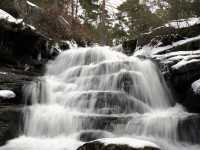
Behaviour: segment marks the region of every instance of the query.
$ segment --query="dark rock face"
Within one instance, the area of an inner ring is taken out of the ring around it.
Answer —
[[[195,112],[193,113],[198,112],[200,113],[200,95],[199,93],[195,93],[192,88],[188,91],[185,101],[183,103],[184,106],[188,108],[187,109],[191,112]]]
[[[177,102],[178,102],[185,106],[188,111],[191,112],[196,113],[200,113],[200,103],[199,101],[200,97],[197,93],[196,95],[191,88],[192,83],[200,78],[200,62],[196,61],[189,63],[184,65],[179,68],[172,68],[172,67],[174,64],[174,62],[170,64],[164,65],[161,65],[162,68],[165,73],[165,79],[169,82],[170,82],[171,87],[177,97]],[[157,62],[160,63],[162,64],[162,62]]]
[[[180,121],[178,125],[178,133],[180,141],[184,141],[193,144],[200,144],[200,132],[199,128],[200,124],[200,116],[198,115],[193,115],[195,116],[191,116],[185,119]]]
[[[87,143],[77,149],[78,150],[159,150],[158,148],[150,147],[138,148],[134,148],[127,145],[115,144],[110,144],[105,146],[104,144],[98,141],[94,141],[94,142]]]
[[[16,137],[21,134],[21,132],[23,129],[23,108],[14,106],[0,106],[0,146],[5,144],[6,142],[7,141]]]
[[[6,98],[0,98],[0,145],[4,145],[7,140],[14,138],[19,135],[20,131],[19,126],[22,127],[22,108],[17,107],[20,105],[24,105],[25,103],[23,99],[23,90],[24,85],[28,84],[39,76],[43,75],[45,68],[45,64],[48,60],[53,59],[58,55],[58,50],[53,46],[55,42],[51,40],[40,34],[23,24],[19,24],[11,23],[5,20],[0,20],[0,82],[0,90],[9,90],[13,91],[16,95],[16,97],[8,99]]]
[[[10,14],[15,17],[23,17],[21,16],[27,13],[27,5],[26,0],[1,0],[0,7],[0,8],[4,10]]]
[[[141,48],[146,45],[151,46],[155,48],[164,48],[161,51],[156,53],[156,55],[153,55],[153,60],[155,60],[159,66],[163,73],[166,80],[169,84],[177,97],[177,102],[183,104],[189,112],[200,113],[200,108],[199,95],[194,93],[191,89],[192,83],[200,78],[200,53],[195,51],[200,50],[200,39],[195,37],[199,36],[200,30],[200,24],[196,24],[190,27],[180,28],[166,27],[162,26],[155,29],[151,32],[140,35],[137,46]],[[193,38],[193,39],[178,43],[173,45],[173,43],[179,41],[184,40],[189,38]],[[173,66],[177,64],[181,61],[183,61],[183,64],[176,68]],[[191,61],[188,63],[184,63],[184,61]],[[170,47],[164,47],[168,45]],[[188,50],[191,53],[187,53]],[[176,54],[172,52],[177,52]]]
[[[22,90],[22,86],[33,80],[38,76],[43,75],[45,67],[45,63],[50,59],[52,59],[56,57],[58,53],[57,49],[52,49],[50,44],[54,42],[45,37],[35,31],[31,30],[30,28],[20,24],[11,23],[5,20],[0,20],[0,29],[1,27],[0,34],[0,72],[2,72],[0,75],[0,90],[11,90],[15,92],[16,98],[12,99],[10,103],[22,104],[22,97],[23,95]],[[5,103],[9,102],[9,100],[2,100],[1,103]]]
[[[95,130],[97,131],[93,130],[88,130],[90,131],[85,131],[81,133],[80,138],[81,141],[86,142],[92,141],[95,140],[102,138],[106,138],[105,134],[106,136],[106,134],[109,135],[107,134],[113,135],[110,133],[105,131]]]
[[[172,34],[170,35],[163,35],[157,36],[149,42],[151,43],[149,44],[154,45],[158,45],[159,43],[163,43],[160,45],[159,44],[160,48],[162,46],[172,45],[173,42],[176,42],[180,40],[184,40],[184,36],[183,38],[182,36],[177,34],[177,35]]]
[[[53,41],[40,34],[28,27],[21,24],[19,24],[11,23],[5,20],[0,20],[0,25],[1,29],[0,33],[1,49],[1,61],[3,61],[7,63],[11,63],[15,65],[24,64],[29,63],[37,66],[39,62],[36,60],[42,61],[38,58],[41,53],[41,58],[44,60],[52,59],[55,57],[54,54],[57,51],[51,51],[51,47],[53,43]],[[6,59],[4,56],[7,54]],[[11,62],[9,61],[12,60]]]
[[[194,106],[194,102],[192,102],[195,98],[190,90],[191,84],[195,81],[199,79],[200,75],[200,62],[192,62],[194,63],[187,64],[178,69],[171,69],[170,74],[171,72],[171,75],[170,80],[176,92],[179,97],[179,102],[183,103],[189,111],[194,112],[200,113],[200,109],[191,110],[191,106],[188,106],[191,104],[189,104],[190,99],[193,99],[191,102]],[[197,98],[196,102],[199,100]],[[196,105],[200,104],[198,103],[196,103]],[[189,105],[187,105],[188,103]]]
[[[123,53],[129,56],[131,56],[134,52],[136,48],[137,44],[137,38],[136,40],[132,40],[123,42],[122,45],[123,49]]]
[[[0,70],[0,71],[4,71],[4,69],[7,69],[6,74],[0,74],[0,90],[9,90],[14,91],[14,92],[16,95],[16,97],[11,99],[1,99],[0,97],[0,105],[2,105],[6,103],[15,104],[23,104],[23,94],[22,87],[26,84],[27,84],[33,80],[34,80],[34,76],[30,75],[21,74],[21,75],[15,73],[9,72],[8,73],[8,69],[13,69],[11,68],[6,68],[2,67]]]

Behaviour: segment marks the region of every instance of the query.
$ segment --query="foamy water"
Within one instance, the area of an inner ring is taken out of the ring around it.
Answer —
[[[173,98],[163,78],[154,63],[149,60],[143,60],[136,57],[128,57],[118,52],[112,50],[108,47],[97,47],[72,49],[61,53],[55,60],[48,63],[45,76],[40,78],[36,81],[24,88],[26,102],[32,104],[26,112],[24,124],[25,124],[24,135],[10,141],[4,146],[0,148],[2,150],[75,150],[86,141],[102,138],[125,137],[147,140],[155,143],[164,150],[200,150],[200,145],[191,145],[179,141],[177,130],[179,121],[191,115],[184,110],[182,106],[178,105],[172,106]]]

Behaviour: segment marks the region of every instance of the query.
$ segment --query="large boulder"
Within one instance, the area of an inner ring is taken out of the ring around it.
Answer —
[[[188,103],[189,105],[190,98],[193,99],[191,102],[194,106],[194,102],[193,100],[196,98],[193,93],[190,89],[191,88],[191,84],[196,80],[199,79],[200,75],[200,61],[196,61],[189,63],[182,66],[178,68],[174,68],[172,67],[170,71],[170,82],[172,83],[173,87],[174,88],[176,92],[179,97],[179,102],[183,103],[188,109],[188,110],[192,112],[196,112],[200,113],[200,109],[197,109],[191,110],[191,106],[187,105]],[[196,107],[198,104],[200,103],[196,103]],[[198,99],[195,101],[198,102]],[[198,106],[199,108],[200,106],[200,105]]]
[[[0,89],[1,93],[7,91],[14,92],[15,96],[9,97],[0,96],[0,145],[4,145],[6,141],[14,138],[19,135],[19,126],[23,127],[21,123],[22,119],[22,108],[18,107],[20,105],[24,105],[23,94],[24,94],[23,89],[24,85],[29,84],[39,76],[43,75],[45,70],[45,63],[54,58],[59,54],[59,46],[52,40],[39,33],[28,26],[24,23],[9,22],[8,20],[0,19],[0,81]]]
[[[109,138],[107,139],[100,139],[95,141],[89,142],[79,147],[77,150],[160,150],[156,144],[146,141],[133,139],[129,138],[113,138],[109,139]],[[132,143],[129,143],[130,142]]]
[[[0,51],[0,58],[1,56],[0,62],[18,66],[20,67],[26,64],[32,65],[34,67],[33,68],[41,65],[47,60],[55,58],[58,54],[58,50],[54,49],[52,49],[53,45],[54,42],[46,37],[37,32],[29,27],[22,24],[18,24],[6,21],[6,20],[1,19],[0,22],[0,28],[1,26],[0,35],[0,40],[1,44]]]
[[[169,84],[171,89],[177,97],[176,101],[184,105],[189,112],[200,113],[200,107],[199,98],[198,94],[195,94],[191,89],[191,84],[195,81],[199,79],[200,75],[200,23],[199,18],[189,18],[189,19],[173,21],[155,29],[148,33],[145,33],[139,36],[138,43],[136,50],[135,55],[140,56],[151,58],[157,63],[163,73],[166,80]]]

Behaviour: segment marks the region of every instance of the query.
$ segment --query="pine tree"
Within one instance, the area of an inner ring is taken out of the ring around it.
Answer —
[[[142,33],[147,32],[152,28],[157,27],[159,23],[159,19],[156,15],[152,13],[146,5],[142,4],[141,4],[139,0],[127,0],[126,2],[121,5],[118,9],[120,10],[121,16],[123,16],[122,19],[126,17],[128,18],[128,22],[127,20],[126,22],[127,27],[128,25],[129,31],[130,38],[137,38],[138,35]]]

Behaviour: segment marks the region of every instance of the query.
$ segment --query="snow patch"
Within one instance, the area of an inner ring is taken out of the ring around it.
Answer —
[[[6,75],[6,72],[0,72],[0,74]]]
[[[32,29],[32,30],[36,30],[37,29],[33,26],[28,24],[26,25]]]
[[[114,144],[118,144],[127,145],[134,148],[143,148],[149,146],[147,147],[152,147],[159,148],[159,146],[152,142],[147,141],[143,140],[140,140],[131,138],[127,138],[123,137],[124,138],[107,138],[97,140],[99,141],[105,144],[105,145]]]
[[[183,60],[179,62],[175,65],[172,66],[172,69],[178,69],[188,64],[195,62],[200,62],[200,60],[196,59],[191,60],[187,61]]]
[[[0,10],[0,19],[4,19],[10,22],[16,23],[17,24],[22,23],[23,19],[17,19],[12,16],[6,12],[1,9]]]
[[[200,24],[200,18],[187,18],[189,19],[184,19],[174,20],[169,22],[164,25],[166,27],[173,27],[177,29],[180,28],[184,28],[192,26],[196,24]]]
[[[194,92],[194,93],[199,94],[200,94],[200,79],[192,83],[192,88]]]
[[[155,57],[153,56],[159,53],[164,52],[171,49],[172,48],[188,43],[192,41],[200,40],[200,36],[196,36],[198,37],[189,38],[184,40],[177,41],[179,42],[175,42],[171,45],[168,45],[163,47],[159,47],[155,46],[154,47],[149,45],[147,45],[141,48],[142,49],[137,49],[134,54],[134,56],[138,56],[141,55],[147,57],[147,56],[150,57]],[[186,52],[182,52],[184,53],[188,53],[188,51]],[[195,53],[195,51],[192,51],[192,53]]]
[[[0,90],[0,97],[8,99],[16,97],[16,95],[13,91],[7,90]]]
[[[27,1],[27,4],[33,7],[35,7],[40,8],[38,6],[34,4],[29,1]]]

